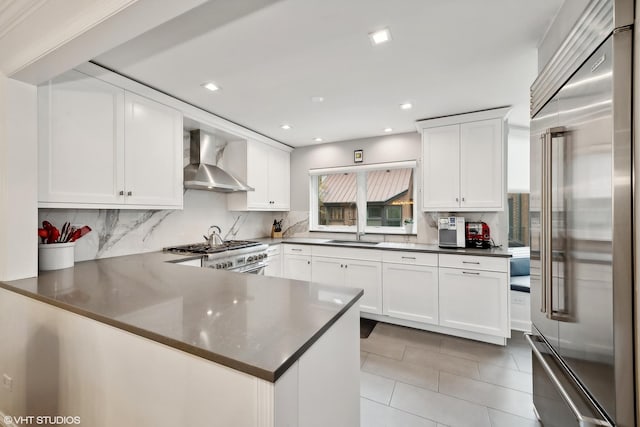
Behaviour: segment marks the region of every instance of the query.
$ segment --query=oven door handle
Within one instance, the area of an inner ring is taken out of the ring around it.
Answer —
[[[252,273],[260,270],[268,266],[268,263],[264,262],[262,262],[257,264],[253,267],[245,270],[242,269],[242,267],[238,269],[230,269],[227,271],[230,271],[242,273]]]

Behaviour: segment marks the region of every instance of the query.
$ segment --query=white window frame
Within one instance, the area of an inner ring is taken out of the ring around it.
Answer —
[[[310,231],[355,233],[358,231],[371,234],[395,234],[404,235],[417,233],[416,223],[417,219],[417,161],[408,161],[340,167],[316,169],[309,169],[309,198],[310,202],[309,211],[309,227]],[[414,222],[411,230],[408,234],[404,227],[374,226],[366,226],[367,208],[367,190],[366,186],[367,172],[379,170],[400,169],[409,169],[413,169],[413,216]],[[356,173],[356,203],[358,210],[358,222],[361,230],[356,230],[356,226],[322,225],[318,224],[318,176],[339,173]]]

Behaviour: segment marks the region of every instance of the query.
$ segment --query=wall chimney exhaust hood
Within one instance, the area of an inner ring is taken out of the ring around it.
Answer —
[[[216,145],[214,136],[201,130],[192,130],[190,133],[191,138],[190,147],[190,163],[184,169],[184,187],[188,189],[193,189],[222,192],[231,192],[254,191],[254,189],[222,169],[216,165],[219,148]]]

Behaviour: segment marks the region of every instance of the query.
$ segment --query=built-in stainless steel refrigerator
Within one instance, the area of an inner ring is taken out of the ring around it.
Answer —
[[[532,335],[526,336],[532,348],[533,398],[537,414],[545,427],[607,425],[630,427],[636,426],[633,309],[633,235],[632,82],[633,0],[593,0],[551,62],[542,71],[532,87],[530,224],[531,230],[531,291]]]

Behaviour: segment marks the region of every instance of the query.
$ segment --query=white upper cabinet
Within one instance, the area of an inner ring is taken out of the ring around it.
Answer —
[[[39,106],[39,207],[94,208],[156,208],[169,209],[182,208],[182,114],[178,111],[79,72],[72,70],[38,88]]]
[[[502,132],[502,119],[493,119],[460,124],[460,207],[481,210],[502,210],[505,196],[504,173],[504,146]]]
[[[230,142],[225,151],[225,168],[230,172],[255,190],[247,192],[232,193],[228,195],[228,206],[230,210],[247,211],[288,211],[290,207],[290,152],[259,142],[250,140],[244,141]]]
[[[99,204],[116,204],[124,202],[124,196],[118,193],[124,189],[124,171],[122,167],[124,156],[124,90],[75,71],[70,71],[40,87],[38,91],[39,143],[38,152],[39,174],[39,203],[63,203],[71,206],[76,203]]]
[[[423,187],[422,207],[424,211],[499,211],[504,209],[506,185],[506,121],[505,117],[509,109],[503,108],[418,122],[418,128],[422,133],[422,153]]]
[[[183,191],[182,178],[183,174],[182,143],[182,114],[176,110],[132,93],[126,92],[125,97],[125,195],[129,204],[144,205],[182,206]]]
[[[453,125],[427,129],[423,133],[423,210],[438,210],[444,208],[459,207],[460,173],[460,130],[459,125]]]

